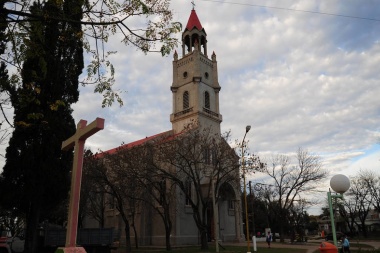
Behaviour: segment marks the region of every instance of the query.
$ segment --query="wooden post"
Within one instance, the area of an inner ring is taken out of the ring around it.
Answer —
[[[74,147],[74,155],[71,182],[70,198],[69,207],[67,230],[66,235],[66,240],[65,247],[57,249],[56,253],[62,253],[60,252],[69,253],[86,253],[84,248],[76,246],[78,219],[80,196],[81,183],[83,162],[85,140],[89,137],[94,134],[100,130],[104,129],[104,119],[100,118],[96,118],[92,123],[87,126],[87,120],[80,120],[77,126],[77,130],[75,134],[68,139],[62,143],[62,150],[66,151]]]

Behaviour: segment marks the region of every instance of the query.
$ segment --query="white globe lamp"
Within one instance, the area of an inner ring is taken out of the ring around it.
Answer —
[[[348,177],[342,174],[339,174],[335,175],[331,178],[330,183],[331,188],[336,192],[342,194],[347,191],[350,187],[350,181]]]

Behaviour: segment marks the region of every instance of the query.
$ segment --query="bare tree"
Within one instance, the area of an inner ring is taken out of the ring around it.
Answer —
[[[309,153],[308,151],[299,148],[296,157],[296,163],[292,165],[290,157],[283,155],[278,155],[273,157],[267,162],[267,166],[261,167],[261,172],[262,172],[270,177],[270,185],[265,189],[266,193],[265,198],[268,200],[269,206],[277,215],[280,225],[280,238],[283,243],[284,239],[284,229],[288,212],[293,207],[295,202],[302,194],[307,192],[317,186],[317,184],[327,176],[327,172],[322,167],[322,163],[320,157]]]
[[[219,199],[224,185],[229,184],[236,188],[239,184],[239,170],[238,157],[234,151],[226,141],[229,137],[229,132],[222,137],[212,132],[210,128],[195,127],[190,124],[188,128],[180,135],[170,138],[163,142],[156,144],[153,162],[155,168],[178,187],[184,197],[183,201],[192,208],[194,221],[199,231],[201,238],[201,249],[208,249],[207,237],[208,231],[207,211],[212,202],[212,194],[215,194],[215,199]]]
[[[203,249],[208,248],[208,225],[207,212],[212,204],[212,193],[217,201],[225,197],[229,188],[238,189],[240,183],[238,158],[235,152],[228,144],[229,133],[222,137],[208,129],[190,127],[182,133],[175,136],[169,134],[136,144],[123,145],[113,152],[103,153],[96,158],[97,163],[91,170],[91,175],[103,186],[102,191],[114,197],[118,209],[124,221],[126,237],[129,236],[129,226],[135,230],[134,221],[134,214],[137,207],[146,212],[152,209],[161,217],[164,224],[166,235],[166,248],[171,250],[170,235],[172,227],[172,217],[176,210],[176,206],[173,201],[186,201],[193,211],[193,218],[201,236],[201,244]],[[182,194],[184,200],[177,199]],[[237,192],[233,192],[234,196],[238,196]],[[182,193],[177,195],[178,191]]]
[[[174,186],[161,171],[155,169],[152,163],[152,151],[155,145],[151,142],[147,142],[140,145],[130,147],[126,145],[121,146],[116,153],[112,155],[112,159],[116,159],[123,162],[124,168],[114,171],[118,176],[126,181],[130,178],[133,177],[138,187],[144,194],[135,194],[127,197],[138,201],[145,206],[144,210],[147,212],[152,209],[161,217],[165,229],[166,245],[166,250],[171,250],[170,236],[172,228],[172,216],[173,216],[175,204],[173,203],[175,195]],[[157,137],[156,141],[162,141],[162,138]],[[152,216],[152,214],[143,213],[145,215]]]
[[[370,190],[370,194],[372,198],[373,207],[379,212],[380,212],[380,175],[375,173],[375,172],[368,170],[363,170],[359,172],[359,176],[360,178],[368,189]]]
[[[152,209],[161,217],[165,228],[167,250],[171,250],[170,237],[173,222],[171,220],[173,212],[171,208],[172,203],[175,192],[165,177],[156,170],[152,169],[150,160],[152,160],[151,147],[150,143],[139,143],[139,145],[122,145],[114,151],[101,153],[86,159],[85,165],[86,169],[84,175],[84,185],[83,189],[86,203],[84,210],[86,210],[88,215],[100,221],[104,219],[105,203],[109,205],[114,201],[115,207],[119,212],[125,224],[125,232],[127,244],[127,250],[130,250],[130,228],[134,232],[135,244],[135,248],[139,247],[138,227],[134,221],[137,216],[137,212],[145,216],[146,221],[151,218],[153,214]],[[146,227],[141,231],[149,231],[150,221],[140,225]]]
[[[105,216],[106,202],[105,195],[102,189],[103,187],[97,183],[101,183],[97,180],[93,180],[97,177],[92,176],[93,169],[100,165],[98,159],[95,158],[93,153],[88,149],[85,153],[85,160],[83,168],[82,182],[81,187],[80,207],[79,220],[79,226],[83,225],[84,218],[91,218],[97,221],[100,227],[104,229],[105,221]]]
[[[342,217],[345,223],[349,229],[350,231],[351,236],[355,236],[357,232],[356,228],[357,224],[358,210],[358,206],[357,199],[345,199],[342,201],[338,200],[339,202],[343,202],[338,204],[338,208],[340,217]],[[341,231],[343,231],[342,228]]]
[[[132,176],[127,179],[125,178],[121,178],[117,172],[125,169],[126,167],[125,163],[111,154],[105,153],[101,155],[97,155],[93,157],[94,160],[89,168],[92,172],[91,174],[92,180],[96,181],[98,186],[100,186],[100,193],[104,195],[108,206],[117,210],[124,224],[125,237],[126,241],[126,252],[131,252],[130,231],[130,227],[133,222],[134,216],[139,204],[136,198],[131,198],[131,196],[138,196],[141,192],[136,180]]]
[[[371,187],[368,187],[368,183],[374,178],[372,173],[365,172],[361,172],[358,177],[351,180],[351,184],[350,188],[347,193],[348,198],[347,200],[346,206],[351,205],[351,210],[355,210],[355,215],[351,215],[356,218],[354,221],[362,232],[364,237],[367,237],[367,229],[365,221],[370,211],[373,206],[373,197]]]

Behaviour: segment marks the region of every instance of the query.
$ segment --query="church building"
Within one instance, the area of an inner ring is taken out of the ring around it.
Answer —
[[[199,127],[206,126],[217,136],[221,136],[221,126],[222,118],[219,105],[219,93],[221,89],[218,79],[216,55],[213,51],[210,57],[207,46],[207,34],[198,17],[194,8],[191,13],[186,26],[182,34],[182,48],[181,56],[175,51],[173,58],[173,81],[170,89],[172,93],[172,111],[170,118],[172,125],[171,130],[124,145],[127,148],[143,144],[160,136],[176,136],[182,133],[189,124],[196,121]],[[234,242],[244,240],[241,201],[241,190],[238,163],[238,158],[234,152],[236,168],[233,172],[234,179],[219,186],[219,193],[216,204],[208,206],[207,216],[208,224],[208,237],[210,241],[217,238],[223,242]],[[184,198],[180,198],[178,192],[176,202],[173,207],[172,218],[173,225],[170,237],[172,246],[189,245],[196,245],[200,243],[200,236],[198,228],[194,221],[192,210]],[[162,220],[145,206],[138,214],[134,221],[139,240],[139,245],[165,246],[165,231],[162,224]],[[123,232],[122,223],[117,211],[108,206],[105,215],[105,227],[113,227]],[[105,152],[110,155],[119,151],[123,146]],[[232,153],[234,150],[227,144]]]

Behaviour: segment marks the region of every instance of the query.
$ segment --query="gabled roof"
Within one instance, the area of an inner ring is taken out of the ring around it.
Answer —
[[[191,12],[191,14],[189,18],[188,22],[186,26],[186,29],[190,31],[195,27],[196,28],[197,28],[200,32],[203,28],[194,9]]]
[[[96,158],[100,158],[107,154],[109,155],[112,154],[116,153],[118,150],[123,149],[128,149],[137,146],[141,145],[147,142],[155,139],[160,137],[163,138],[167,135],[169,136],[174,134],[173,133],[172,130],[171,130],[147,137],[144,138],[127,144],[122,145],[118,147],[105,151],[96,154],[95,156]]]

